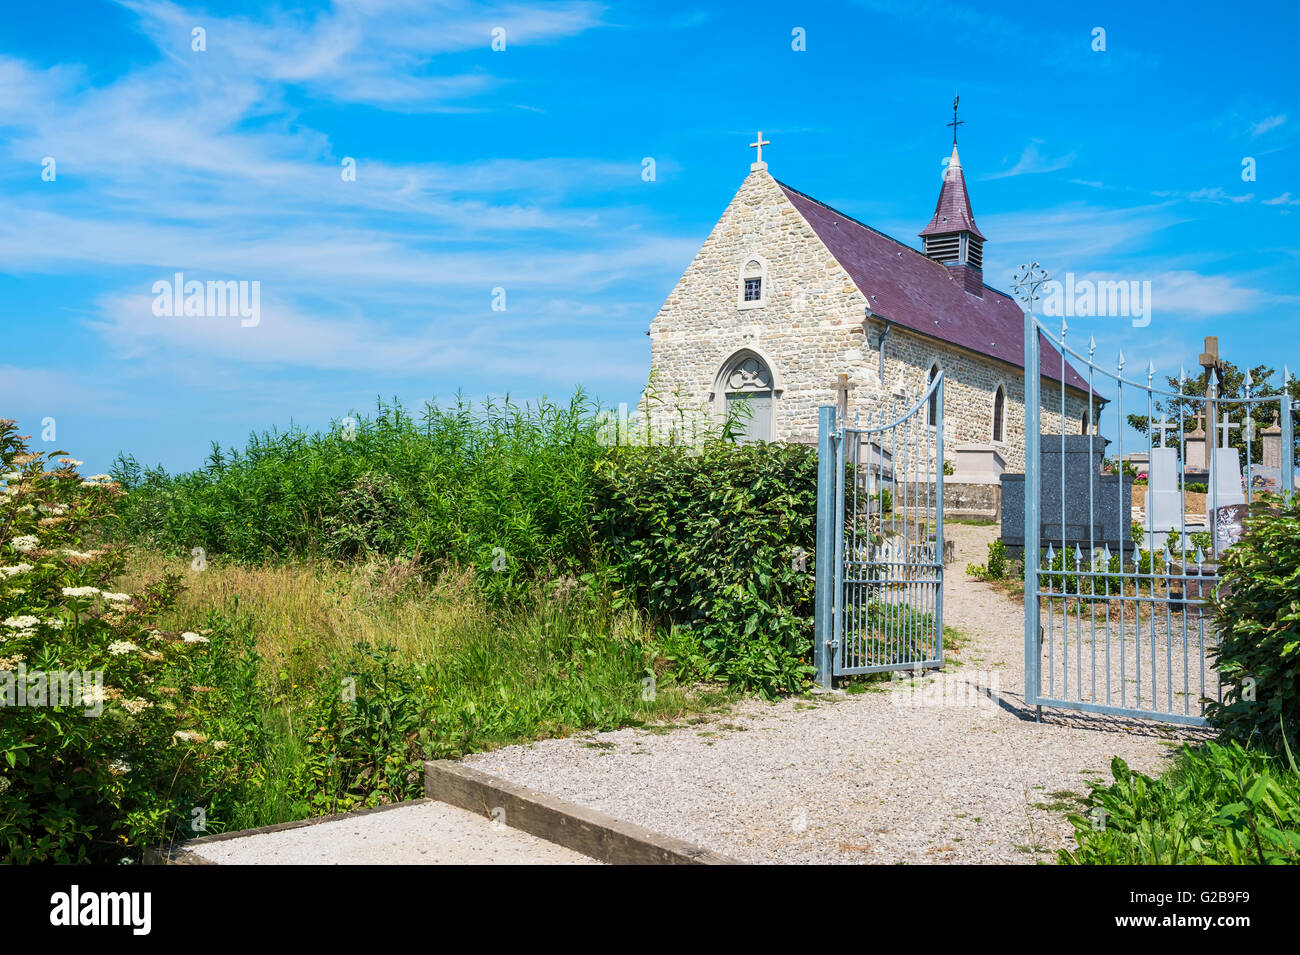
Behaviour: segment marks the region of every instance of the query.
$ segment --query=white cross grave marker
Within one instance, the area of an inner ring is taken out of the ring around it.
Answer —
[[[1225,411],[1222,416],[1221,423],[1216,426],[1215,430],[1223,432],[1222,443],[1221,447],[1226,448],[1230,447],[1230,430],[1242,428],[1240,424],[1232,423],[1229,422],[1228,413]]]
[[[1152,430],[1158,432],[1157,447],[1164,447],[1165,433],[1168,431],[1177,430],[1177,426],[1169,423],[1167,414],[1162,414],[1159,422],[1151,425]]]

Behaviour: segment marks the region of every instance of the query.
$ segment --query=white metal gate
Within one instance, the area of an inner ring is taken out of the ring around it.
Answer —
[[[820,409],[819,462],[816,663],[819,682],[828,687],[833,676],[936,667],[943,663],[943,376],[940,372],[916,401],[896,400],[890,410],[850,424],[837,418],[834,406]]]

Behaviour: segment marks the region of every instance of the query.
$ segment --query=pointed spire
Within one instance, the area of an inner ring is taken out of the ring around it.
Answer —
[[[954,144],[933,217],[919,235],[923,237],[968,232],[982,242],[986,239],[976,226],[957,148]]]

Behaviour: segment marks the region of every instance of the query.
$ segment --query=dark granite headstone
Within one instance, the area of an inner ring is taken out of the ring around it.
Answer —
[[[1063,547],[1071,552],[1077,544],[1086,555],[1090,546],[1109,546],[1113,553],[1132,552],[1132,489],[1134,478],[1126,475],[1102,475],[1101,470],[1106,441],[1097,436],[1090,441],[1087,435],[1065,436],[1063,455],[1061,434],[1040,436],[1040,541],[1044,552],[1050,542],[1059,554]],[[1002,474],[1002,539],[1010,554],[1017,557],[1023,554],[1025,539],[1024,516],[1024,474]],[[1061,515],[1064,501],[1064,523]]]

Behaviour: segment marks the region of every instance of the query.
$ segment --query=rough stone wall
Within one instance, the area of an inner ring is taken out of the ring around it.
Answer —
[[[885,342],[885,374],[881,383],[879,356],[880,322],[864,321],[866,299],[766,171],[751,172],[651,324],[652,378],[644,399],[652,429],[661,434],[692,412],[721,415],[725,398],[716,392],[719,371],[739,351],[747,348],[765,360],[774,375],[773,440],[815,443],[818,406],[835,402],[835,380],[842,372],[850,377],[849,415],[875,416],[903,406],[900,390],[914,401],[925,386],[930,368],[936,361],[945,372],[945,440],[950,460],[955,443],[991,442],[994,393],[1000,383],[1006,388],[1006,419],[1001,449],[1009,471],[1022,471],[1024,457],[1023,384],[1019,368],[893,326]],[[742,267],[756,255],[766,262],[766,306],[741,309],[738,291]],[[1059,387],[1043,381],[1043,432],[1059,433]],[[1087,400],[1067,391],[1066,434],[1078,434]]]

